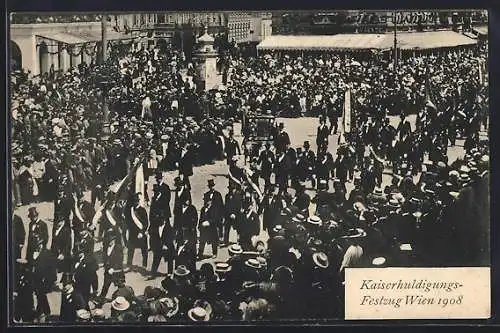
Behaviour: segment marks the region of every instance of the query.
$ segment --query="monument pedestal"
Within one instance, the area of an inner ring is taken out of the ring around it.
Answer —
[[[217,74],[217,53],[214,48],[214,38],[208,35],[207,28],[205,28],[205,34],[199,38],[197,48],[193,55],[194,57],[195,68],[199,78],[199,89],[207,91],[213,89],[218,85],[220,80]]]

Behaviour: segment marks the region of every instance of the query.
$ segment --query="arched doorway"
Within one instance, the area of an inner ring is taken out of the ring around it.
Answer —
[[[11,41],[10,44],[10,52],[11,70],[13,70],[13,71],[22,69],[22,54],[21,50],[17,44],[13,41]]]
[[[46,43],[45,42],[41,42],[39,46],[39,59],[40,69],[40,73],[45,73],[49,71],[49,58],[48,47]]]

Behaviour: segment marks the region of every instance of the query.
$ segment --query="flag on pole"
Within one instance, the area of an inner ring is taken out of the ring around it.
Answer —
[[[347,89],[345,93],[344,106],[344,112],[343,131],[346,133],[350,133],[351,129],[351,93],[350,89]]]
[[[483,70],[482,66],[483,68],[481,60],[482,59],[478,59],[478,69],[479,81],[482,86],[484,83],[483,73],[482,68]]]
[[[135,193],[141,193],[140,200],[140,204],[143,208],[145,205],[145,183],[144,172],[143,163],[139,163],[139,165],[135,173]]]

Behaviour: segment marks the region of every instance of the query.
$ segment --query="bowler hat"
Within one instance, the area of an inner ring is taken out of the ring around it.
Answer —
[[[207,183],[208,185],[208,187],[214,187],[215,185],[214,179],[209,179]]]

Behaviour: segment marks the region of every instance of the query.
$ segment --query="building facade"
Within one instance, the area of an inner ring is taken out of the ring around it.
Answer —
[[[21,15],[17,18],[11,17],[10,34],[10,43],[9,50],[12,70],[22,69],[29,71],[35,76],[49,71],[51,67],[56,71],[65,71],[82,63],[92,64],[98,61],[102,54],[102,26],[101,17],[97,18],[93,14],[87,22],[82,20],[88,16],[77,16],[81,19],[76,20],[74,16],[39,16],[35,17]],[[117,31],[111,16],[105,25],[108,38],[108,49],[112,43],[131,41],[131,36]]]

